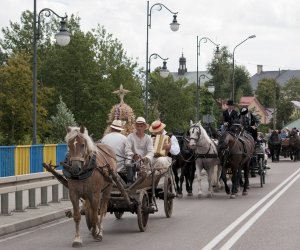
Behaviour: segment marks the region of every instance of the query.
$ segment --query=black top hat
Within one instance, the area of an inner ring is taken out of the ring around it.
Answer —
[[[244,115],[248,113],[248,108],[247,107],[243,107],[240,112],[241,115]]]
[[[234,104],[233,100],[228,100],[227,103],[227,105],[234,106]]]

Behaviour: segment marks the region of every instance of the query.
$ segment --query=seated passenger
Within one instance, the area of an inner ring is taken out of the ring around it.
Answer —
[[[139,161],[139,160],[143,163],[140,168],[138,172],[138,177],[134,185],[129,189],[132,189],[139,184],[145,179],[147,175],[150,171],[150,167],[149,163],[152,161],[154,154],[152,139],[149,135],[145,134],[145,130],[149,129],[149,126],[143,117],[138,117],[135,123],[135,127],[136,131],[128,135],[126,142],[125,149],[126,162],[125,163],[127,166],[131,165],[132,161]]]
[[[160,172],[165,172],[171,164],[172,160],[171,156],[175,156],[179,154],[180,153],[180,149],[179,144],[177,138],[173,135],[169,136],[165,130],[163,129],[167,126],[159,120],[155,120],[151,125],[149,129],[149,131],[156,137],[152,138],[154,139],[154,145],[157,146],[154,150],[155,154],[154,153],[154,158],[152,163],[154,169],[161,170]]]
[[[113,149],[116,155],[117,167],[117,172],[123,171],[123,170],[125,163],[125,147],[126,141],[127,139],[125,135],[124,135],[120,133],[124,130],[122,127],[122,121],[120,120],[114,120],[110,126],[110,133],[106,134],[101,140],[101,143],[108,145]]]

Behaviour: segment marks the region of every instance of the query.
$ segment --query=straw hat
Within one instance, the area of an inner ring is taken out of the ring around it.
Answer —
[[[121,131],[125,130],[122,128],[122,121],[120,120],[114,120],[110,126],[111,128]]]
[[[150,127],[149,130],[151,133],[157,133],[163,130],[166,126],[165,124],[158,120],[157,120],[153,122],[152,123]]]
[[[145,130],[149,128],[149,124],[147,124],[145,118],[141,117],[138,117],[135,122],[137,124],[144,124],[145,126]]]

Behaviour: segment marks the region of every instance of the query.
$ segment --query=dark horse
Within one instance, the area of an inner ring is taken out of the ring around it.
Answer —
[[[79,204],[80,199],[84,199],[83,208],[85,215],[88,228],[91,229],[92,235],[95,240],[101,241],[103,237],[103,229],[102,220],[106,213],[112,187],[113,183],[110,178],[110,175],[115,180],[116,161],[114,152],[109,146],[102,144],[95,144],[89,136],[87,130],[83,127],[68,127],[65,139],[68,146],[68,156],[64,164],[64,174],[68,180],[69,195],[73,206],[73,218],[75,222],[75,230],[76,228],[75,238],[73,242],[73,247],[77,247],[82,245],[79,227],[81,216]]]
[[[281,148],[281,142],[280,137],[277,131],[276,130],[272,131],[272,132],[268,141],[268,148],[269,146],[272,162],[279,161],[280,152]]]
[[[293,159],[295,161],[300,160],[300,138],[296,129],[294,128],[293,128],[290,133],[289,143],[290,149],[291,159]]]
[[[220,137],[218,147],[218,151],[221,162],[223,168],[222,175],[222,181],[226,182],[227,181],[224,175],[228,172],[229,168],[232,175],[232,185],[230,198],[235,198],[240,178],[238,172],[242,170],[244,171],[244,178],[245,180],[243,186],[243,195],[247,195],[247,189],[249,186],[249,167],[252,156],[254,152],[254,141],[252,137],[246,132],[243,133],[243,135],[236,134],[230,131],[225,131]],[[225,187],[227,184],[225,183]]]
[[[188,148],[188,144],[189,140],[185,133],[176,132],[174,135],[177,139],[180,147],[180,154],[176,156],[174,156],[175,160],[174,165],[173,163],[172,168],[175,178],[176,187],[177,195],[178,197],[182,197],[182,187],[185,179],[186,189],[188,196],[192,196],[193,194],[192,186],[195,175],[195,161],[193,153],[193,151]],[[179,169],[180,171],[180,177],[179,174]]]

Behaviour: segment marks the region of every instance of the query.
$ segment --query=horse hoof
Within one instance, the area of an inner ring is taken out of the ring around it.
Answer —
[[[193,193],[192,192],[188,192],[187,196],[193,196]]]
[[[101,234],[97,234],[99,235],[93,235],[93,238],[97,241],[101,242],[103,239],[103,235]]]
[[[236,195],[235,194],[231,194],[230,197],[230,199],[235,199],[236,197]]]
[[[212,198],[213,196],[213,194],[212,193],[208,193],[207,196],[207,198]]]
[[[241,194],[244,195],[248,195],[247,191],[245,191]]]
[[[183,196],[183,194],[177,194],[177,198],[182,198]]]
[[[198,194],[198,198],[202,198],[202,194]]]
[[[72,244],[72,247],[82,247],[82,240],[80,239],[75,239]]]

